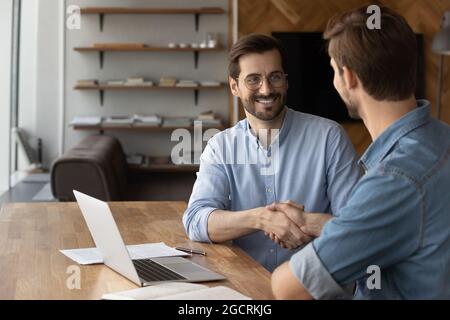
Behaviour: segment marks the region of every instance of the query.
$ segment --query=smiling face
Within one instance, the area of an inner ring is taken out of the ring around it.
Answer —
[[[244,55],[239,58],[240,73],[237,80],[230,78],[230,87],[233,95],[240,98],[246,112],[263,121],[269,121],[273,120],[281,113],[286,102],[287,84],[282,66],[282,61],[280,53],[275,49],[262,53],[252,53]],[[262,79],[262,85],[258,88],[258,78]]]

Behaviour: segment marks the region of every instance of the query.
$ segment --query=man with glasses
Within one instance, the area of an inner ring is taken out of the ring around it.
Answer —
[[[342,128],[334,122],[323,118],[294,111],[285,106],[288,84],[284,66],[285,61],[282,47],[276,39],[262,35],[250,35],[239,40],[231,49],[229,57],[229,83],[233,95],[240,98],[247,118],[210,139],[200,159],[200,168],[183,221],[187,233],[192,241],[223,242],[231,240],[270,271],[287,259],[305,243],[312,239],[301,230],[305,224],[322,223],[323,218],[330,215],[308,213],[295,215],[275,210],[270,205],[276,202],[285,202],[309,212],[334,213],[345,204],[352,188],[359,178],[354,149]]]

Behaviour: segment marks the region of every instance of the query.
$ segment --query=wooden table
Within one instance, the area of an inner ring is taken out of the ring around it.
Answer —
[[[11,203],[3,205],[0,212],[0,299],[99,299],[105,293],[138,288],[135,284],[103,265],[80,266],[81,276],[81,289],[68,289],[67,281],[71,274],[67,272],[69,266],[77,264],[60,253],[60,249],[82,248],[94,246],[86,224],[76,203]],[[270,280],[270,273],[238,248],[229,244],[209,244],[190,242],[185,233],[181,219],[186,206],[185,202],[111,202],[110,206],[119,229],[126,244],[134,244],[164,241],[168,246],[184,246],[203,250],[207,252],[207,256],[193,255],[190,259],[197,263],[226,276],[227,280],[204,283],[211,286],[224,285],[235,289],[255,299],[271,299]]]

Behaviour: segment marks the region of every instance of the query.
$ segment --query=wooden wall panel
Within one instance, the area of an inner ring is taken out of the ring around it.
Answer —
[[[337,13],[368,4],[365,0],[239,0],[239,31],[241,36],[252,33],[262,33],[269,34],[274,31],[323,31],[329,18]],[[442,17],[445,10],[450,10],[450,0],[381,0],[369,2],[373,4],[383,4],[401,13],[416,32],[424,34],[426,98],[433,103],[433,114],[437,113],[435,106],[437,84],[438,57],[431,50],[431,44],[435,33],[439,30]],[[441,116],[443,120],[450,124],[450,56],[446,56],[445,61]]]

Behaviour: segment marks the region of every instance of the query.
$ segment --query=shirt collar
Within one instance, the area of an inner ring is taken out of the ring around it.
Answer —
[[[286,110],[283,121],[282,126],[278,135],[273,139],[272,140],[271,144],[272,144],[278,139],[279,139],[280,146],[284,139],[287,135],[291,126],[292,122],[293,115],[292,114],[294,111],[286,106],[285,105]],[[249,123],[247,119],[245,119],[245,128],[247,135],[250,139],[252,141],[258,145],[256,146],[260,146],[260,144],[257,138],[253,133],[251,130]]]
[[[424,124],[430,120],[430,103],[426,100],[417,100],[417,107],[403,116],[382,132],[382,134],[371,144],[358,162],[358,164],[363,166],[367,170],[380,162],[389,152],[396,143],[405,135],[411,131]]]

